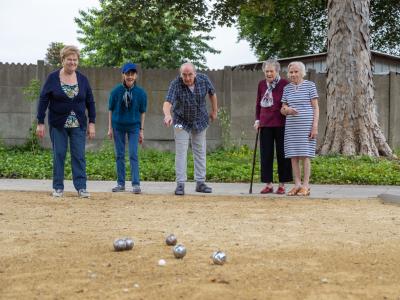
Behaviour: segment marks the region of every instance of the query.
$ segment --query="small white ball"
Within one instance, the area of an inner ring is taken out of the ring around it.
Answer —
[[[164,259],[160,259],[158,262],[158,265],[161,266],[165,266],[166,265],[166,261]]]

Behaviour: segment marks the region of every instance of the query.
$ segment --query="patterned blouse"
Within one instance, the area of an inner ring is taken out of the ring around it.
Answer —
[[[61,85],[62,89],[67,96],[73,101],[73,99],[79,92],[79,88],[78,84],[75,84],[71,85],[61,82]],[[78,120],[74,111],[71,111],[71,112],[67,119],[65,123],[64,128],[75,128],[80,127],[79,121]]]

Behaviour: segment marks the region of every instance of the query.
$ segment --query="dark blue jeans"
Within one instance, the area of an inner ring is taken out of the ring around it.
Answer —
[[[86,189],[86,183],[87,179],[86,174],[85,146],[86,138],[86,130],[81,128],[57,128],[50,126],[50,135],[53,151],[53,189],[60,189],[64,190],[64,175],[65,159],[69,142],[71,157],[71,164],[74,188],[78,191],[80,189]]]
[[[139,172],[138,149],[139,133],[130,132],[113,129],[114,140],[115,146],[116,159],[117,177],[117,181],[118,185],[125,186],[125,151],[126,137],[128,137],[129,159],[130,163],[131,177],[132,185],[140,185]]]

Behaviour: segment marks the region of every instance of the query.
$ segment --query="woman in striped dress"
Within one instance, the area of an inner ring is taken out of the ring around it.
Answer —
[[[285,86],[282,98],[282,106],[281,113],[286,116],[285,136],[284,140],[285,158],[291,158],[292,168],[295,181],[295,186],[289,191],[288,195],[292,196],[296,195],[301,196],[306,196],[310,195],[309,179],[311,172],[311,165],[310,158],[315,157],[316,141],[318,130],[319,109],[318,104],[318,95],[314,82],[302,79],[305,75],[305,65],[301,62],[291,62],[288,67],[288,75],[291,83]],[[303,181],[301,180],[300,161],[303,161]]]

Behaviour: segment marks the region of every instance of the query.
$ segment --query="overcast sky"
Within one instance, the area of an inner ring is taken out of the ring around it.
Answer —
[[[44,59],[48,47],[51,42],[62,42],[65,44],[74,44],[82,47],[77,41],[77,26],[74,21],[74,17],[79,16],[78,11],[93,7],[99,7],[98,0],[0,0],[0,62],[7,63],[31,63],[36,64],[38,59]],[[220,69],[227,65],[231,66],[243,63],[249,63],[257,61],[247,42],[241,41],[237,44],[237,31],[233,28],[219,28],[210,33],[217,38],[209,44],[222,52],[217,55],[207,55],[207,66],[212,69]]]

